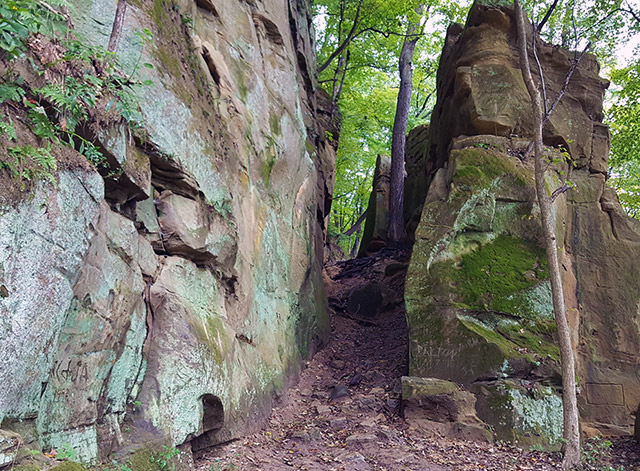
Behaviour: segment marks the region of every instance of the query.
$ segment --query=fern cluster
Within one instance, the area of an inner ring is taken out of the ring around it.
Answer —
[[[13,147],[9,149],[9,158],[5,161],[0,161],[0,168],[6,168],[10,171],[11,176],[20,182],[22,191],[26,188],[26,182],[30,182],[37,179],[43,179],[51,183],[55,184],[55,180],[53,174],[57,169],[57,161],[52,155],[49,147],[37,147],[29,145]]]
[[[36,89],[29,88],[20,77],[12,82],[8,77],[0,86],[0,135],[5,134],[12,142],[18,138],[13,120],[3,113],[5,103],[11,103],[14,108],[21,106],[26,112],[28,126],[35,135],[48,142],[69,146],[82,154],[97,167],[106,166],[106,160],[98,147],[87,135],[87,131],[123,120],[132,128],[140,128],[141,116],[133,88],[151,83],[132,81],[132,76],[137,71],[138,63],[128,77],[119,72],[115,54],[77,39],[71,35],[67,29],[70,24],[66,13],[61,13],[68,5],[67,0],[49,0],[45,2],[34,0],[1,0],[0,5],[0,60],[4,56],[9,64],[26,56],[36,73],[43,74],[47,67],[54,67],[57,73],[63,70],[63,78]],[[42,148],[42,152],[24,146],[10,148],[9,161],[0,164],[0,168],[7,167],[15,178],[29,181],[55,170],[55,166],[50,165],[48,148]],[[43,34],[54,44],[59,45],[60,59],[53,63],[36,65],[38,56],[30,54],[29,39],[35,34]],[[144,42],[150,42],[152,37],[149,30],[136,34]],[[30,165],[32,171],[24,169]]]

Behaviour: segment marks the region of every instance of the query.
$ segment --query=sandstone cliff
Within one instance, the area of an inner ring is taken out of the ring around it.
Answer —
[[[51,150],[58,162],[54,185],[39,181],[22,192],[4,169],[0,191],[0,427],[19,431],[27,443],[37,440],[42,448],[71,449],[80,462],[101,462],[118,449],[160,444],[176,446],[189,442],[196,449],[232,438],[260,421],[284,387],[329,331],[321,274],[324,217],[330,205],[335,144],[325,140],[321,102],[326,99],[316,92],[314,51],[309,6],[305,0],[269,0],[265,2],[213,2],[206,0],[131,0],[117,53],[125,73],[138,69],[142,79],[154,84],[138,89],[144,140],[121,124],[93,129],[94,142],[108,158],[108,169],[99,172],[76,151],[54,144]],[[96,45],[107,46],[117,2],[74,0],[71,16],[75,34]],[[14,119],[20,144],[43,144],[19,119]],[[34,88],[59,76],[40,76],[19,65],[27,86]],[[0,158],[8,159],[9,138],[0,137]],[[152,33],[153,41],[140,41],[142,30]],[[46,62],[36,54],[36,65],[46,70]]]
[[[497,437],[531,444],[560,445],[562,421],[558,351],[546,261],[533,182],[533,163],[523,157],[531,131],[530,101],[520,74],[513,9],[504,2],[476,1],[465,26],[450,26],[437,77],[438,97],[427,140],[421,130],[409,137],[408,154],[426,157],[418,163],[408,159],[419,171],[410,175],[408,183],[415,189],[416,181],[430,184],[424,201],[412,196],[413,206],[406,215],[421,214],[406,286],[407,315],[410,328],[410,375],[442,378],[465,384],[477,397],[476,409],[480,418],[494,427]],[[612,189],[605,186],[610,135],[602,120],[602,101],[607,82],[599,77],[596,59],[588,55],[582,59],[563,100],[545,128],[544,140],[550,162],[546,182],[551,193],[568,181],[575,187],[555,199],[554,214],[571,327],[578,362],[580,390],[579,397],[583,425],[614,433],[629,433],[640,398],[638,375],[640,274],[636,261],[640,253],[640,223],[625,216]],[[537,45],[549,97],[556,97],[571,64],[573,53],[548,44]]]

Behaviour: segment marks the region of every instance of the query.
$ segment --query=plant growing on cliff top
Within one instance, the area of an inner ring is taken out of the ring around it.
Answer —
[[[138,128],[141,118],[133,91],[134,87],[151,84],[133,80],[138,64],[127,78],[118,71],[116,56],[111,52],[79,40],[72,36],[72,26],[66,11],[67,0],[43,1],[8,0],[0,6],[0,56],[4,53],[9,61],[9,72],[4,83],[0,84],[0,106],[7,101],[15,109],[21,105],[26,109],[27,123],[35,135],[47,141],[69,146],[82,154],[96,166],[105,166],[106,160],[93,140],[93,130],[123,120],[132,128]],[[13,177],[29,181],[36,176],[44,176],[54,168],[42,166],[38,162],[49,152],[47,147],[35,153],[32,149],[16,148],[9,154],[17,159],[4,162],[2,166],[9,169]],[[11,81],[11,64],[26,55],[35,72],[41,74],[49,68],[55,69],[55,75],[62,75],[62,80],[57,79],[38,89],[32,89],[20,79]],[[0,111],[0,131],[14,141],[17,136],[12,120]],[[151,40],[151,33],[147,29],[139,35],[146,43]],[[39,47],[33,46],[29,40],[37,35]],[[82,124],[82,134],[78,131]],[[45,49],[49,52],[42,56]],[[32,163],[37,167],[29,168]]]
[[[26,43],[30,36],[37,33],[43,34],[50,37],[65,30],[67,17],[54,8],[65,8],[69,3],[65,0],[50,0],[46,2],[37,0],[3,0],[0,4],[0,49],[6,53],[10,60],[26,52]]]
[[[49,147],[36,147],[28,145],[9,148],[8,160],[0,161],[0,168],[4,168],[8,169],[12,177],[21,182],[21,189],[26,189],[26,182],[31,182],[38,179],[43,179],[52,183],[56,183],[53,174],[57,169],[57,163],[55,159],[51,154]]]

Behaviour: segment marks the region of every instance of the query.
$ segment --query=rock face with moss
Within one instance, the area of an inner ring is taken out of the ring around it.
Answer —
[[[26,441],[41,447],[72,450],[76,459],[89,463],[103,461],[117,449],[192,443],[194,450],[236,437],[249,425],[253,427],[270,408],[273,396],[281,392],[329,331],[321,274],[324,217],[329,207],[337,134],[321,110],[326,98],[317,93],[309,4],[303,0],[272,0],[258,3],[173,0],[129,1],[118,54],[123,73],[153,84],[136,89],[142,114],[142,134],[118,125],[93,128],[91,137],[107,158],[110,171],[99,173],[76,152],[53,144],[52,152],[59,162],[54,185],[35,183],[22,192],[0,183],[0,427],[19,431]],[[77,36],[87,43],[107,46],[117,2],[74,0],[71,18]],[[19,144],[41,144],[27,127],[16,121]],[[0,154],[5,158],[13,141],[0,137]],[[25,83],[34,88],[44,77],[26,74]],[[0,168],[2,182],[11,181],[7,171]]]
[[[534,187],[533,162],[524,157],[531,133],[530,101],[519,70],[513,7],[477,0],[470,13],[466,26],[450,26],[438,73],[438,97],[428,138],[416,131],[407,148],[426,147],[426,158],[418,167],[428,189],[415,235],[415,243],[406,286],[406,300],[410,334],[410,375],[440,378],[462,383],[477,396],[477,415],[493,427],[498,438],[516,440],[521,444],[559,446],[562,433],[559,360],[549,278]],[[554,218],[562,266],[566,300],[578,365],[582,423],[609,432],[628,433],[640,398],[640,383],[637,376],[640,331],[637,320],[640,297],[640,268],[631,261],[640,257],[640,223],[625,216],[613,191],[605,186],[610,132],[602,122],[602,97],[608,83],[599,77],[597,61],[587,54],[577,68],[565,96],[545,128],[546,157],[551,163],[545,179],[549,193],[559,190],[554,203]],[[574,57],[569,51],[540,43],[538,49],[549,97],[556,96]],[[567,179],[573,187],[564,193]]]

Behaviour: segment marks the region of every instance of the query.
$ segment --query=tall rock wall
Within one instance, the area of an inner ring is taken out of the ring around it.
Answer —
[[[493,426],[496,436],[525,444],[559,445],[562,434],[562,415],[557,337],[553,316],[549,277],[534,186],[533,162],[524,156],[532,131],[530,100],[520,74],[513,7],[509,2],[477,1],[471,10],[466,26],[450,26],[438,73],[438,101],[433,113],[429,138],[410,139],[408,148],[426,148],[427,159],[419,167],[424,183],[429,185],[417,230],[406,288],[407,315],[410,328],[410,375],[443,378],[459,382],[476,394],[478,416]],[[640,255],[640,223],[625,216],[614,191],[605,185],[610,135],[602,120],[602,101],[607,82],[599,77],[596,58],[584,56],[571,80],[565,96],[545,128],[544,141],[550,165],[546,175],[548,191],[553,192],[569,180],[574,187],[555,198],[554,217],[570,324],[578,363],[580,409],[583,425],[614,433],[629,433],[640,398],[640,381],[638,377],[640,330],[640,271],[635,261]],[[573,53],[548,44],[538,43],[538,52],[550,100],[556,96],[572,63]]]
[[[309,5],[305,0],[246,2],[199,0],[130,0],[118,53],[125,74],[154,83],[138,89],[145,139],[135,137],[121,124],[95,129],[95,139],[108,158],[112,172],[101,174],[75,151],[55,145],[51,149],[58,161],[55,186],[39,182],[21,192],[6,170],[0,170],[0,415],[1,428],[17,429],[29,443],[35,436],[43,448],[71,448],[81,462],[104,461],[113,450],[159,443],[173,445],[189,442],[197,449],[232,438],[261,419],[299,367],[325,337],[329,329],[321,275],[324,218],[330,204],[335,151],[320,123],[325,121],[315,83],[315,64]],[[76,36],[106,47],[117,2],[74,0],[70,15]],[[20,144],[40,143],[27,127],[15,120]],[[26,83],[33,88],[52,78],[24,72]],[[0,158],[8,158],[9,139],[0,136]],[[141,31],[151,31],[153,41],[141,41]]]

